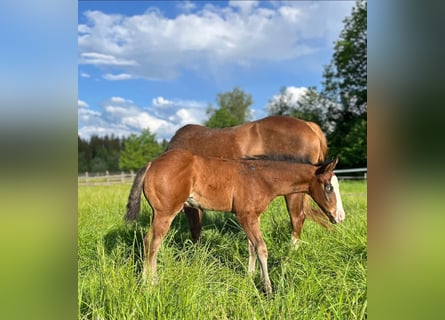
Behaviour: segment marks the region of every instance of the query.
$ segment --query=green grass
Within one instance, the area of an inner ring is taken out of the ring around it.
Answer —
[[[253,278],[247,275],[248,250],[246,236],[232,214],[210,212],[205,215],[201,242],[197,244],[192,244],[185,216],[180,213],[175,219],[158,255],[159,284],[155,286],[143,286],[141,279],[143,237],[150,224],[151,212],[147,203],[143,198],[142,215],[135,224],[127,225],[122,221],[130,185],[94,186],[78,186],[78,306],[80,319],[295,319],[367,319],[367,222],[366,181],[341,181],[341,189],[347,220],[328,231],[311,221],[306,221],[302,236],[303,243],[297,251],[292,250],[290,244],[291,229],[287,212],[282,198],[277,198],[262,217],[261,229],[269,251],[268,266],[274,292],[273,297],[267,297],[262,293],[259,266]]]

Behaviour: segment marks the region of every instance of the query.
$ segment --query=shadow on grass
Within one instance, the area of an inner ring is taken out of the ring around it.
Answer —
[[[132,253],[131,248],[134,248],[134,253],[137,259],[142,259],[143,245],[143,240],[150,227],[152,218],[152,214],[150,209],[146,210],[142,210],[142,212],[135,222],[127,223],[124,221],[119,225],[109,231],[103,238],[103,243],[107,254],[109,255],[119,247],[123,247],[128,248],[128,254]],[[225,237],[229,236],[231,238],[235,235],[242,234],[244,237],[244,232],[236,218],[232,213],[217,212],[207,211],[203,217],[201,238],[197,244],[205,242],[211,246],[216,246],[221,245]],[[186,246],[186,242],[191,241],[191,235],[187,219],[184,213],[180,212],[173,221],[168,233],[173,235],[173,241],[170,242],[176,249],[181,250]],[[210,237],[206,232],[213,229]]]
[[[207,246],[212,249],[212,254],[221,264],[237,273],[245,274],[247,277],[247,263],[248,259],[247,238],[235,215],[231,213],[207,211],[203,217],[201,237],[198,243],[191,245],[198,246]],[[112,255],[116,251],[118,255],[124,253],[124,258],[132,258],[137,272],[142,272],[142,262],[144,258],[143,250],[144,246],[144,238],[150,227],[152,218],[152,214],[150,209],[146,210],[143,209],[141,214],[134,223],[125,223],[124,221],[106,234],[103,239],[106,255]],[[164,245],[168,237],[168,246],[179,252],[185,252],[190,249],[191,239],[191,235],[187,219],[184,213],[180,212],[173,221],[167,236],[164,240]],[[283,262],[283,258],[288,260],[288,257],[269,256],[269,266],[273,269],[278,268]],[[261,288],[261,282],[258,264],[257,270],[254,280],[258,288]],[[277,230],[273,232],[281,232]]]

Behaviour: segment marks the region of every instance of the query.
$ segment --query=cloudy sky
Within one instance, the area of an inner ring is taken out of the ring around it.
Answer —
[[[78,1],[78,130],[80,137],[88,139],[92,134],[126,136],[148,127],[160,139],[169,139],[179,127],[189,123],[201,123],[207,119],[206,110],[209,103],[215,104],[216,94],[232,90],[236,85],[253,96],[252,120],[267,116],[266,106],[269,100],[278,94],[282,86],[287,86],[297,94],[309,86],[321,86],[323,67],[331,61],[333,45],[343,27],[343,19],[351,13],[354,1],[219,1],[215,2],[195,1]]]

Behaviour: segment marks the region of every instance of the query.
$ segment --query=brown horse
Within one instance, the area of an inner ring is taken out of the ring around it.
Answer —
[[[249,155],[268,154],[286,154],[315,163],[324,161],[327,153],[327,144],[325,136],[317,124],[286,116],[272,116],[238,126],[220,129],[211,129],[198,125],[187,125],[179,129],[170,141],[168,150],[180,148],[189,150],[194,154],[206,157],[217,157],[227,159],[238,159]],[[311,209],[309,198],[304,194],[298,193],[285,196],[286,203],[290,218],[293,231],[292,238],[294,245],[298,247],[301,232],[306,216],[326,227],[327,222],[324,214],[318,210]],[[139,213],[143,178],[146,167],[143,167],[136,175],[129,197],[127,205],[127,212],[125,217],[127,221],[135,220]],[[202,209],[186,207],[184,210],[188,218],[193,240],[198,240],[200,235],[202,216]],[[338,183],[334,183],[337,198],[339,222],[345,217],[338,188]]]
[[[153,219],[151,227],[144,240],[145,249],[144,278],[156,279],[156,257],[162,241],[168,230],[173,219],[184,207],[196,207],[202,209],[217,210],[235,213],[248,238],[249,248],[249,273],[254,272],[256,255],[260,264],[262,283],[267,294],[272,293],[267,264],[267,248],[260,231],[260,217],[272,200],[277,196],[301,193],[309,194],[332,223],[339,221],[336,197],[332,183],[333,170],[338,160],[328,162],[321,165],[315,165],[287,160],[282,161],[258,159],[226,160],[197,156],[186,150],[174,149],[165,153],[148,165],[144,177],[143,192],[153,211]]]

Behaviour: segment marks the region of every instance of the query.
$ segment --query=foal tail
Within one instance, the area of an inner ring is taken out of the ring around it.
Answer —
[[[141,200],[142,187],[144,179],[146,172],[152,163],[150,162],[140,169],[137,173],[132,185],[130,193],[126,207],[127,211],[124,217],[125,221],[129,222],[136,220],[140,212]]]

